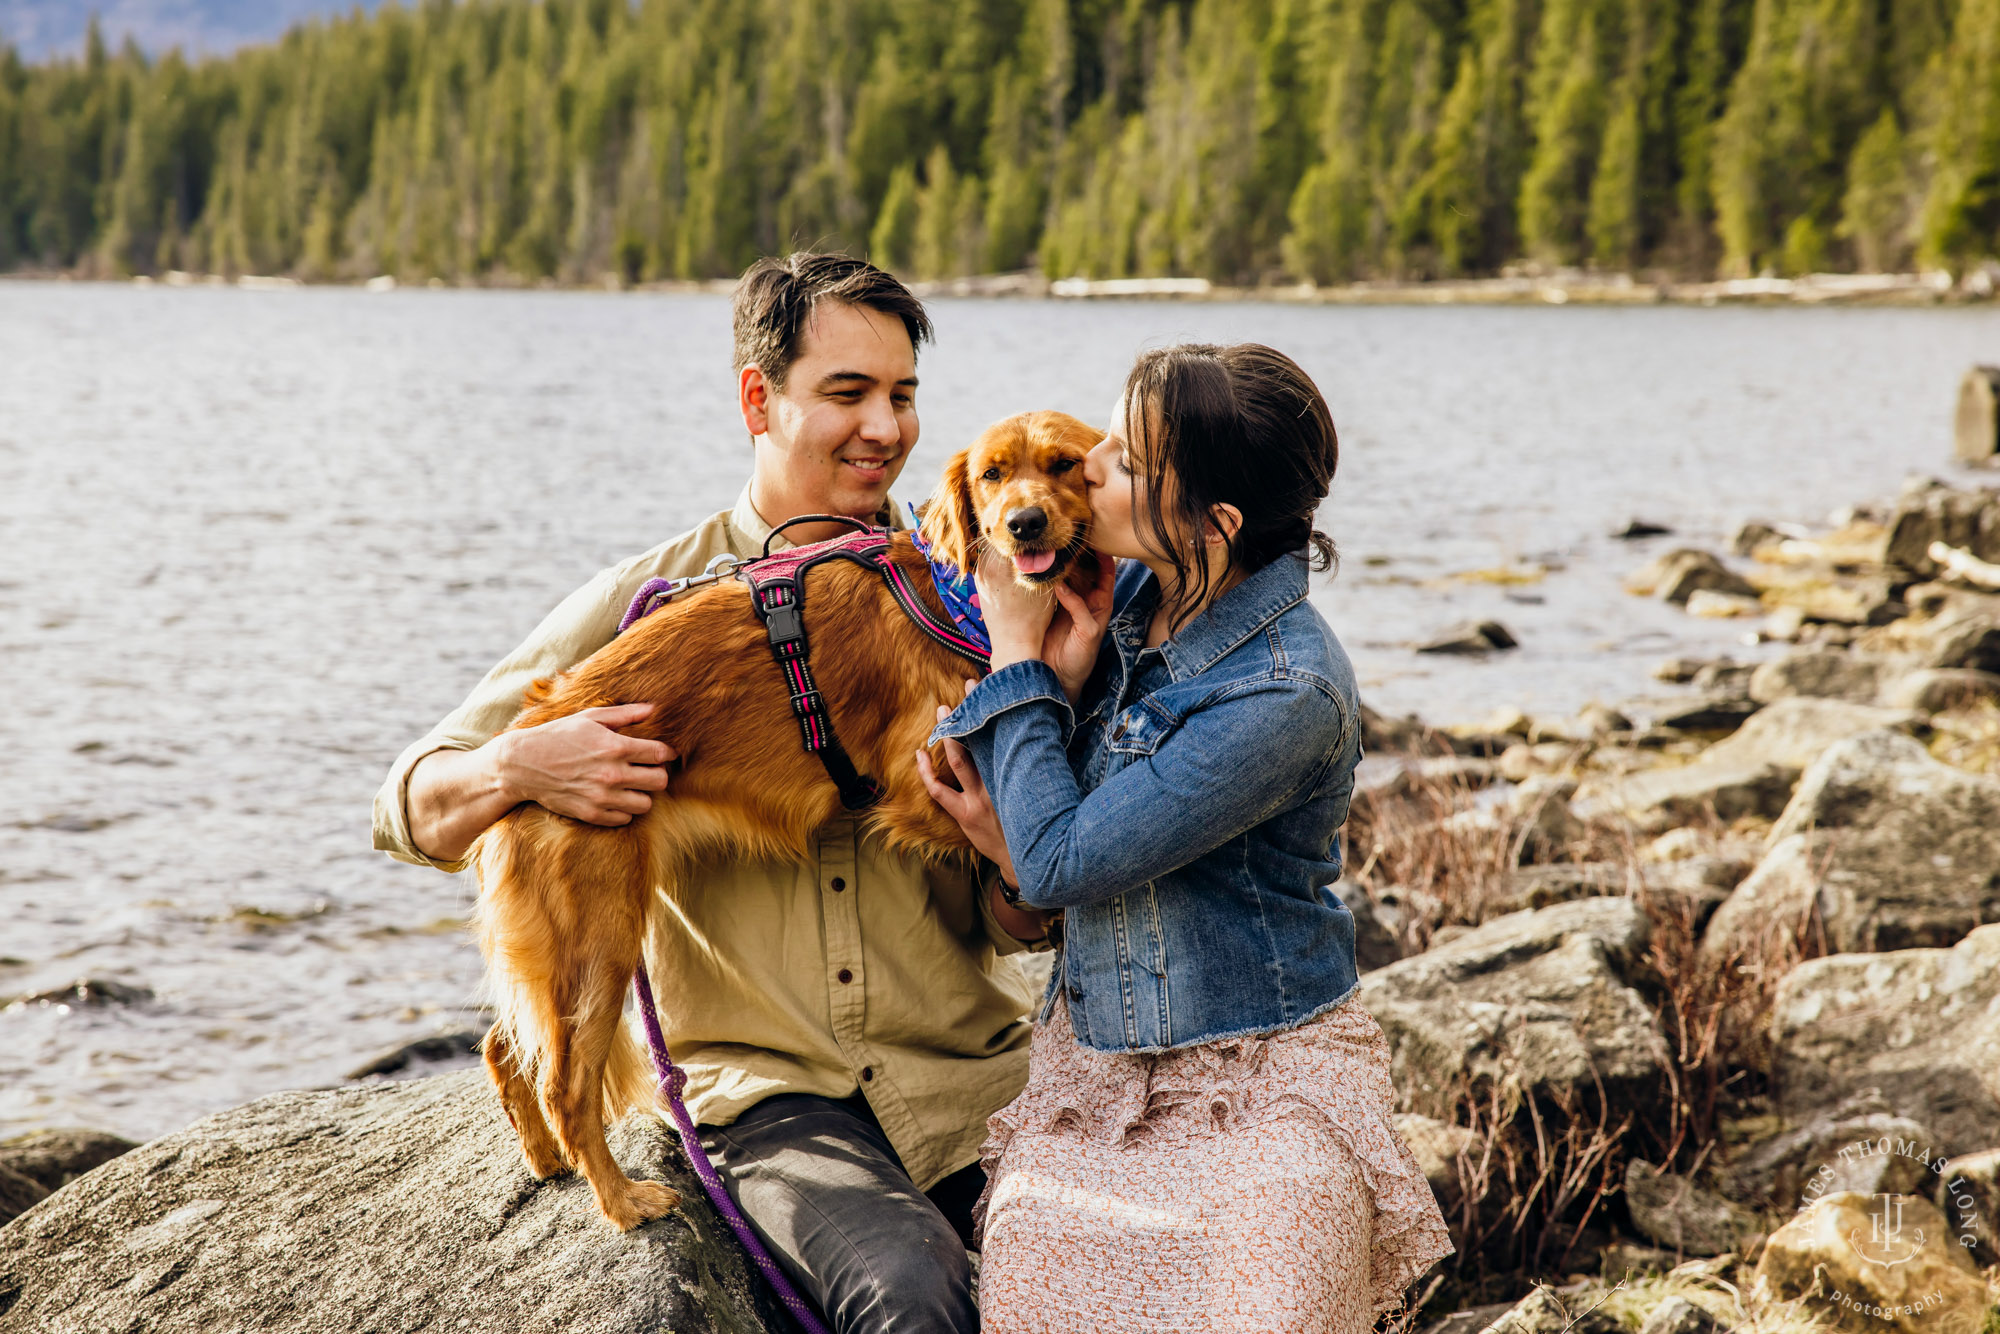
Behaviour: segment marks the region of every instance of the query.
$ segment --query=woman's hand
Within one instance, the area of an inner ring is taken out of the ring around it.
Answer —
[[[977,851],[995,864],[1007,886],[1019,885],[991,798],[968,752],[957,742],[947,738],[943,742],[955,785],[944,783],[936,772],[926,749],[915,752],[920,776],[934,799],[957,821]],[[992,896],[992,912],[1001,926],[1020,940],[1033,942],[1046,939],[1051,913],[1007,903],[996,888]],[[949,715],[949,709],[939,705],[937,713],[940,720]],[[975,683],[966,681],[968,694]]]
[[[1081,558],[1092,576],[1092,583],[1079,593],[1064,580],[1054,588],[1058,606],[1045,633],[1041,657],[1056,673],[1073,708],[1079,704],[1083,690],[1095,667],[1112,607],[1116,564],[1110,556],[1090,551]]]
[[[957,822],[977,852],[996,864],[1009,884],[1018,883],[993,801],[968,751],[958,742],[947,737],[942,741],[955,784],[946,784],[936,771],[928,751],[920,748],[916,753],[918,772],[929,794]],[[942,721],[951,710],[939,704],[936,716]],[[967,681],[968,694],[974,683]]]
[[[1086,590],[1079,594],[1066,580],[1055,583],[1052,596],[1024,587],[1014,578],[1010,561],[988,550],[975,571],[975,581],[993,649],[992,670],[1030,659],[1041,659],[1057,673],[1072,704],[1076,703],[1095,665],[1112,604],[1115,567],[1110,557],[1093,551],[1083,557],[1094,578]]]

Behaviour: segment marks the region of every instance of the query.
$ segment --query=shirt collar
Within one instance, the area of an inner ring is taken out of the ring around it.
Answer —
[[[1275,617],[1306,599],[1308,564],[1291,554],[1279,556],[1210,603],[1208,607],[1173,634],[1159,649],[1176,680],[1183,680],[1201,672],[1268,625]],[[1134,595],[1118,618],[1122,639],[1135,651],[1143,642],[1145,627],[1157,605],[1157,579],[1148,572],[1145,586]]]
[[[772,526],[758,511],[751,500],[751,484],[747,481],[730,513],[729,522],[733,530],[746,541],[748,553],[753,555],[759,552],[772,531]],[[875,524],[897,530],[905,527],[893,498],[888,498],[872,520]],[[772,545],[773,550],[781,550],[797,545],[782,533]]]

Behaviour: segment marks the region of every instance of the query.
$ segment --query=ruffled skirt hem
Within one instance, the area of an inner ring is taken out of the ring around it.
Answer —
[[[976,1213],[982,1224],[1008,1149],[1018,1134],[1068,1135],[1122,1151],[1173,1158],[1185,1164],[1191,1200],[1230,1152],[1229,1141],[1274,1119],[1301,1118],[1321,1126],[1355,1161],[1373,1204],[1370,1303],[1377,1314],[1401,1308],[1406,1288],[1455,1249],[1424,1172],[1394,1127],[1389,1046],[1374,1019],[1352,999],[1292,1029],[1153,1054],[1099,1053],[1076,1042],[1061,999],[1034,1035],[1030,1079],[1020,1096],[990,1117],[981,1159],[989,1181]]]

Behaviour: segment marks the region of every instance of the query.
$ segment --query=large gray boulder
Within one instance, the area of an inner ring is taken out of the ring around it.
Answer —
[[[1950,945],[1983,923],[2000,919],[2000,780],[1958,770],[1933,759],[1920,743],[1905,735],[1885,731],[1862,734],[1831,748],[1807,770],[1794,797],[1772,829],[1767,856],[1711,918],[1702,947],[1713,957],[1756,950],[1760,936],[1777,926],[1796,924],[1816,905],[1832,951],[1853,952]]]
[[[1627,591],[1642,596],[1657,596],[1670,603],[1684,606],[1695,591],[1701,590],[1755,599],[1759,590],[1729,569],[1715,554],[1693,548],[1679,548],[1663,554],[1626,577],[1624,584]]]
[[[1939,567],[1928,551],[1935,541],[1966,550],[1987,561],[2000,561],[2000,492],[1981,488],[1958,490],[1938,483],[1905,491],[1890,522],[1884,554],[1884,562],[1921,578],[1935,577]]]
[[[281,1094],[214,1116],[118,1157],[59,1190],[0,1230],[0,1334],[96,1334],[100,1331],[287,1331],[291,1334],[458,1329],[620,1334],[660,1330],[754,1333],[787,1328],[727,1229],[708,1205],[664,1123],[651,1116],[629,1117],[610,1134],[612,1150],[630,1173],[670,1182],[683,1200],[668,1217],[621,1235],[597,1215],[587,1184],[575,1176],[542,1183],[531,1177],[483,1072],[341,1090]]]
[[[1361,978],[1361,1001],[1390,1041],[1395,1083],[1406,1110],[1446,1116],[1463,1085],[1497,1083],[1526,1092],[1554,1094],[1583,1089],[1599,1077],[1613,1094],[1653,1094],[1668,1054],[1652,1011],[1628,980],[1643,968],[1651,921],[1631,898],[1584,898],[1497,918],[1445,944],[1370,972]]]
[[[1747,692],[1750,698],[1765,705],[1791,696],[1844,700],[1862,705],[1875,702],[1885,685],[1910,667],[1908,662],[1891,656],[1870,654],[1847,649],[1815,648],[1791,652],[1759,665],[1749,677]]]
[[[1582,810],[1617,810],[1652,832],[1711,814],[1728,821],[1750,814],[1774,819],[1784,811],[1802,771],[1830,747],[1862,732],[1881,729],[1909,730],[1922,724],[1922,716],[1914,712],[1814,697],[1782,698],[1754,714],[1735,733],[1711,745],[1690,765],[1659,768],[1603,783],[1583,794]]]
[[[1861,1090],[1873,1090],[1891,1113],[1928,1127],[1938,1138],[1932,1154],[1958,1155],[2000,1146],[2000,924],[1979,927],[1950,949],[1908,949],[1885,954],[1841,954],[1802,963],[1780,981],[1772,1006],[1773,1086],[1778,1113],[1798,1122],[1809,1121]]]

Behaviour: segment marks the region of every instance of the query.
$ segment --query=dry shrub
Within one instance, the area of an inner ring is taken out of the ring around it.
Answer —
[[[1725,951],[1702,951],[1695,904],[1685,896],[1640,892],[1637,897],[1652,923],[1647,961],[1656,985],[1648,990],[1672,1058],[1667,1068],[1669,1084],[1662,1142],[1654,1149],[1654,1162],[1693,1172],[1709,1149],[1719,1144],[1723,1112],[1760,1093],[1772,1057],[1767,1020],[1779,981],[1802,961],[1827,954],[1825,928],[1814,902],[1795,920],[1772,920],[1754,937]]]
[[[1441,1118],[1473,1132],[1455,1164],[1459,1190],[1450,1222],[1460,1245],[1445,1292],[1462,1301],[1519,1291],[1523,1275],[1562,1273],[1593,1226],[1607,1228],[1605,1209],[1633,1156],[1693,1174],[1721,1144],[1720,1123],[1761,1095],[1770,1057],[1766,1020],[1777,984],[1798,962],[1826,953],[1823,925],[1813,910],[1796,922],[1773,922],[1751,943],[1717,956],[1700,951],[1699,906],[1693,895],[1646,890],[1641,843],[1629,826],[1573,823],[1561,844],[1535,850],[1544,862],[1596,864],[1607,887],[1618,886],[1637,901],[1653,923],[1648,955],[1633,981],[1657,1014],[1670,1057],[1657,1104],[1614,1106],[1602,1085],[1553,1097],[1524,1097],[1512,1079],[1462,1085],[1446,1095]],[[1532,812],[1518,816],[1447,768],[1357,800],[1348,826],[1354,878],[1375,895],[1392,895],[1402,916],[1396,924],[1406,955],[1428,947],[1444,927],[1477,925],[1519,905],[1511,880],[1521,863]],[[1694,823],[1702,851],[1715,852],[1736,832],[1714,818]],[[1800,1329],[1795,1316],[1765,1312],[1766,1329]]]

